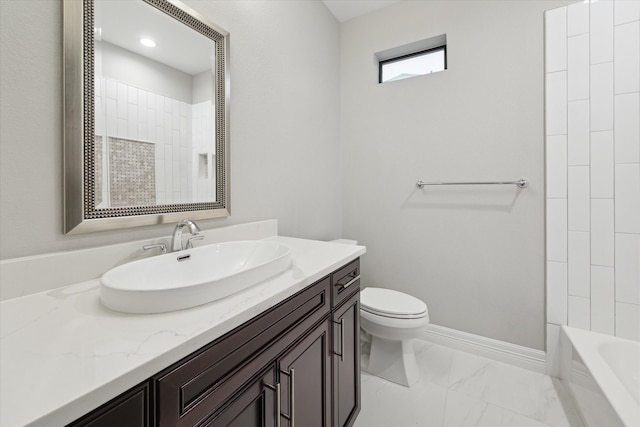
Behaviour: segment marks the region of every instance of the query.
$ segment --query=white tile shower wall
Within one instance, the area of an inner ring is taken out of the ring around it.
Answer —
[[[568,143],[568,165],[574,166],[589,165],[589,99],[569,102],[567,107],[568,115],[568,133],[567,137]]]
[[[214,107],[210,101],[192,104],[192,134],[193,138],[191,158],[196,162],[191,170],[192,172],[191,177],[193,188],[193,194],[195,201],[200,202],[212,201],[212,197],[215,193],[215,180],[214,167],[216,159],[215,140],[215,127]]]
[[[546,73],[567,70],[567,45],[566,41],[567,35],[567,9],[564,7],[546,12],[545,55]]]
[[[640,305],[640,267],[640,234],[630,234],[618,233],[615,237],[615,251],[616,255],[615,262],[615,293],[617,301],[633,304]]]
[[[565,135],[557,135],[548,137],[547,150],[547,198],[555,198],[566,199],[567,195],[567,140]]]
[[[608,62],[600,64],[591,65],[590,88],[590,98],[591,114],[590,121],[591,131],[600,131],[613,129],[613,110],[614,104],[613,100],[614,88],[614,66],[612,62]]]
[[[582,34],[568,38],[568,101],[589,99],[589,34]]]
[[[109,78],[96,77],[96,133],[120,138],[151,142],[156,145],[156,202],[160,204],[190,200],[192,192],[189,177],[192,163],[191,148],[191,105],[174,99],[128,85]],[[108,200],[107,189],[104,185],[103,192],[103,200]],[[105,152],[103,157],[106,163],[107,156]],[[103,150],[107,150],[107,145],[103,144]]]
[[[637,162],[640,157],[640,148],[637,143],[640,138],[640,126],[637,118],[640,117],[640,94],[636,92],[632,93],[616,95],[615,100],[615,121],[614,125],[616,142],[615,147],[615,163]]]
[[[581,231],[568,231],[568,287],[569,295],[585,297],[589,298],[590,292],[590,233]]]
[[[547,198],[547,331],[564,324],[640,341],[640,0],[606,0],[579,3],[545,12],[547,112],[546,132]],[[547,335],[547,355],[555,354],[557,342],[552,333]],[[549,373],[555,371],[548,355]]]
[[[568,290],[567,279],[568,275],[567,268],[567,263],[561,262],[547,261],[547,292],[549,301],[547,305],[547,321],[554,324],[559,325],[567,323],[568,297]]]
[[[589,31],[589,8],[587,3],[580,3],[568,9],[567,18],[568,16],[567,27],[567,36],[573,36],[588,33]]]
[[[589,166],[568,166],[568,226],[570,231],[589,231],[590,216],[589,205],[590,190],[589,173]]]
[[[614,327],[615,319],[615,298],[614,275],[614,269],[610,267],[594,266],[591,267],[591,330],[602,333],[613,335],[615,331]]]
[[[591,198],[608,198],[612,199],[614,194],[614,187],[613,183],[614,177],[614,147],[613,140],[614,136],[612,131],[591,132],[591,160],[590,171],[591,193]]]
[[[613,61],[613,28],[613,2],[608,1],[596,2],[590,5],[590,63],[595,64]]]

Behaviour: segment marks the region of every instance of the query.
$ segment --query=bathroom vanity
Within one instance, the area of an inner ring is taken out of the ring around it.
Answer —
[[[2,425],[141,426],[351,426],[360,409],[359,289],[360,257],[366,250],[359,246],[281,237],[272,237],[292,248],[292,268],[253,287],[208,304],[174,312],[149,315],[133,315],[113,312],[99,304],[97,280],[2,302]]]
[[[352,425],[360,407],[359,298],[359,258],[350,263],[247,322],[75,422],[71,426],[201,426],[236,426],[240,427],[263,426],[330,426],[343,427]]]

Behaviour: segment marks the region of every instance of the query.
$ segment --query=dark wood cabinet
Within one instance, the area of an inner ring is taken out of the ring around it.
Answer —
[[[74,426],[165,427],[219,426],[258,427],[348,427],[352,425],[360,409],[359,297],[359,260],[355,260],[157,374],[142,385],[127,392],[70,425]]]
[[[288,426],[321,427],[331,425],[331,345],[329,319],[326,319],[297,341],[273,362],[264,374],[259,375],[233,397],[200,426],[232,426],[247,427]]]
[[[331,344],[329,318],[315,328],[282,356],[279,361],[281,378],[282,414],[282,426],[322,427],[331,425]]]
[[[335,310],[332,316],[334,332],[333,349],[333,379],[332,383],[333,391],[333,427],[347,427],[353,424],[360,410],[361,389],[360,382],[360,305],[359,292],[352,293],[351,297]]]
[[[330,313],[330,278],[324,278],[281,303],[254,318],[200,350],[175,364],[154,377],[156,386],[156,401],[158,402],[157,423],[158,427],[188,427],[197,425],[213,414],[230,399],[234,397],[243,386],[288,349],[291,345]]]
[[[138,427],[149,427],[153,426],[150,393],[150,382],[148,381],[131,389],[83,417],[68,425],[71,427],[110,427],[115,426]]]
[[[277,376],[277,363],[272,363],[264,372],[251,381],[237,396],[233,398],[213,416],[200,425],[206,427],[276,427],[278,414],[277,400],[279,391],[275,385]]]

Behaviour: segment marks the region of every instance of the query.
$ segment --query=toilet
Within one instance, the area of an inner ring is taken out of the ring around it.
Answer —
[[[369,287],[361,291],[361,329],[370,336],[370,352],[368,365],[361,367],[367,372],[390,381],[409,387],[416,383],[421,375],[418,367],[412,342],[421,335],[427,329],[429,321],[427,305],[419,299],[401,292],[382,288],[373,288]]]

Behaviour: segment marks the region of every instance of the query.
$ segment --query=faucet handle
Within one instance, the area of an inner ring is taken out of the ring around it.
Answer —
[[[156,248],[160,248],[162,254],[166,254],[167,252],[167,248],[165,244],[163,243],[159,243],[157,244],[151,244],[145,245],[143,246],[143,250],[147,251],[148,250]]]
[[[195,235],[189,238],[188,239],[185,248],[185,249],[189,249],[193,248],[193,241],[196,240],[203,240],[204,238],[204,236],[200,235]]]

